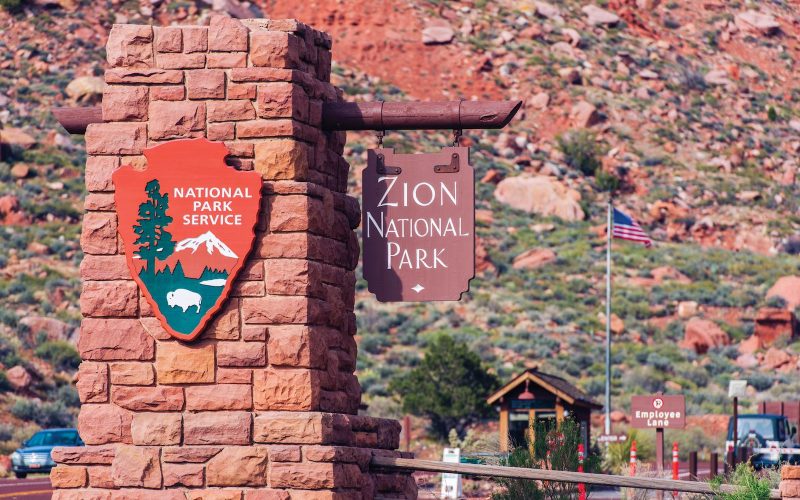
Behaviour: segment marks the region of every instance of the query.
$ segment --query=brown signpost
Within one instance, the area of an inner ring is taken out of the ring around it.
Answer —
[[[362,235],[364,246],[364,275],[370,291],[382,302],[405,301],[459,300],[463,292],[469,290],[469,282],[474,276],[474,172],[468,161],[468,147],[448,147],[437,153],[417,154],[395,154],[391,148],[369,151],[367,168],[362,171],[363,194]]]
[[[642,429],[656,429],[656,466],[659,474],[663,472],[664,450],[664,428],[671,428],[681,429],[685,427],[685,397],[681,395],[658,395],[632,396],[631,401],[631,427]]]

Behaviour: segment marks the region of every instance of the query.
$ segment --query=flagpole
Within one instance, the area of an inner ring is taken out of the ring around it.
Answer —
[[[611,319],[611,253],[612,225],[612,197],[610,194],[607,209],[607,239],[606,272],[606,350],[605,357],[606,364],[605,369],[606,373],[605,384],[605,435],[611,434],[611,422],[610,418],[611,404],[610,379],[611,371],[610,365],[611,361],[611,329],[610,325]]]

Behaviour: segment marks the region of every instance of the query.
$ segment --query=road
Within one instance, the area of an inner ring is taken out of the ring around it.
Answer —
[[[0,499],[5,500],[12,500],[16,499],[27,500],[50,500],[52,494],[52,490],[48,476],[41,475],[39,476],[30,476],[25,479],[0,479]]]

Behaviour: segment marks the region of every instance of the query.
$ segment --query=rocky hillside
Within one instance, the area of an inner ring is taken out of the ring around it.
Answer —
[[[32,427],[68,422],[75,410],[73,341],[79,318],[77,273],[84,155],[81,137],[67,137],[47,111],[51,105],[92,104],[101,97],[105,41],[112,23],[202,23],[212,8],[237,16],[296,17],[334,35],[335,81],[352,100],[515,98],[526,100],[519,117],[505,131],[468,131],[461,143],[471,145],[478,183],[478,274],[461,303],[378,305],[359,282],[358,306],[361,381],[372,413],[396,415],[398,407],[385,390],[394,374],[417,362],[421,348],[435,335],[449,333],[469,343],[503,377],[533,365],[565,375],[596,397],[602,393],[605,190],[618,186],[616,205],[635,217],[657,242],[652,250],[627,242],[614,243],[614,400],[624,409],[631,394],[658,391],[686,393],[692,414],[722,412],[729,378],[750,379],[753,400],[796,396],[799,348],[792,340],[800,291],[800,225],[795,155],[800,149],[800,93],[796,86],[800,8],[787,2],[755,3],[717,0],[497,1],[258,1],[251,4],[233,0],[161,1],[0,0],[0,239],[0,362],[4,369],[0,440],[8,449],[19,437],[20,422]],[[392,133],[384,142],[404,151],[433,151],[451,141],[451,133]],[[369,134],[350,134],[351,192],[360,193],[359,172],[376,140]]]

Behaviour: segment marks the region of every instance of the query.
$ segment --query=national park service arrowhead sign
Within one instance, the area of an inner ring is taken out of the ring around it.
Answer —
[[[174,337],[185,341],[194,340],[225,301],[235,277],[243,265],[252,246],[260,202],[261,176],[255,172],[239,172],[224,163],[228,150],[224,145],[203,139],[175,140],[144,151],[148,166],[144,171],[126,165],[113,173],[119,232],[124,243],[127,261],[133,277],[164,327]]]
[[[363,208],[362,213],[363,267],[369,290],[382,302],[459,300],[463,292],[467,291],[475,270],[474,197],[474,171],[469,164],[468,147],[448,147],[437,153],[415,154],[395,154],[391,148],[368,151],[368,166],[362,173]]]

